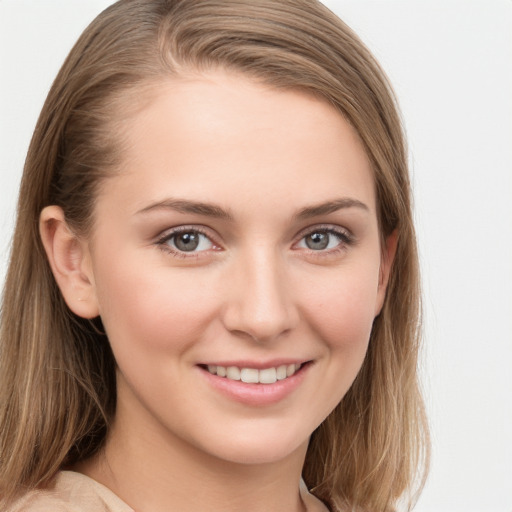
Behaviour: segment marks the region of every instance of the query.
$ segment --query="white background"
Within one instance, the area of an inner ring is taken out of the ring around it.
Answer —
[[[409,138],[425,296],[425,329],[424,380],[433,433],[433,464],[428,484],[416,508],[418,512],[512,512],[512,0],[325,0],[365,41],[391,77],[400,101]],[[69,49],[90,20],[111,1],[105,0],[0,0],[0,284],[4,277],[14,216],[16,195],[26,149],[40,109],[52,81]]]

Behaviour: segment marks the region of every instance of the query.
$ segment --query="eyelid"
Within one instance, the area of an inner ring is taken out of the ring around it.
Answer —
[[[349,229],[342,226],[330,224],[315,224],[307,227],[303,229],[296,235],[296,239],[299,240],[312,233],[317,232],[327,232],[337,234],[351,241],[355,241],[355,237],[353,233]]]

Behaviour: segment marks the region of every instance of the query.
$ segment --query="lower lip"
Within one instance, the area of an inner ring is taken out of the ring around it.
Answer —
[[[271,384],[258,384],[246,383],[211,374],[208,370],[201,367],[198,367],[201,372],[212,387],[232,400],[251,406],[266,406],[275,404],[280,402],[293,393],[300,385],[310,367],[310,363],[306,363],[293,375],[284,379]]]

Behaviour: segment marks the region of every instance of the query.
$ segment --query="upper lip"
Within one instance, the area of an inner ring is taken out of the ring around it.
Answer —
[[[233,360],[229,361],[223,360],[211,361],[200,363],[200,366],[206,366],[210,365],[214,366],[229,367],[248,368],[257,369],[276,368],[280,366],[292,364],[298,364],[302,365],[310,361],[309,359],[287,358],[280,359],[275,359],[266,361],[244,360]]]

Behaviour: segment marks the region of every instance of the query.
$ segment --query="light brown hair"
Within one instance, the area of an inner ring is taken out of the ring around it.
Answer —
[[[417,373],[420,338],[420,296],[418,264],[404,136],[393,93],[381,69],[355,34],[323,5],[314,0],[122,0],[105,10],[84,32],[69,55],[53,84],[38,121],[26,160],[18,205],[17,222],[3,298],[0,338],[0,493],[4,504],[28,489],[47,484],[60,468],[91,456],[102,447],[116,408],[115,363],[106,337],[102,334],[100,318],[90,322],[75,315],[67,308],[50,270],[38,233],[38,218],[43,208],[54,203],[62,207],[68,223],[76,233],[87,235],[94,221],[94,200],[100,183],[122,163],[123,125],[130,120],[128,105],[139,108],[138,98],[154,84],[186,70],[200,71],[219,66],[248,76],[277,88],[304,90],[329,103],[354,127],[364,146],[374,172],[381,239],[397,229],[398,245],[383,310],[374,322],[367,356],[355,381],[343,400],[312,435],[302,476],[314,493],[334,510],[394,511],[400,497],[421,487],[428,463],[428,433]]]

